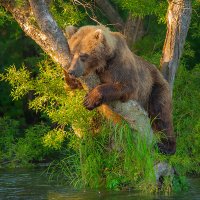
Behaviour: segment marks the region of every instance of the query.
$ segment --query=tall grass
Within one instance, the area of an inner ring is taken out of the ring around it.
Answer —
[[[155,160],[157,153],[156,149],[154,148],[156,140],[151,143],[141,133],[135,132],[125,123],[113,127],[112,123],[106,123],[104,120],[104,125],[102,126],[99,134],[94,136],[88,134],[84,135],[82,139],[78,139],[80,143],[78,148],[74,149],[74,155],[70,157],[67,157],[59,163],[57,163],[49,168],[49,172],[56,171],[64,173],[67,177],[69,182],[76,187],[87,188],[100,188],[115,189],[115,190],[134,187],[138,189],[155,192],[157,190],[157,186],[154,168]],[[55,168],[62,166],[62,170]]]

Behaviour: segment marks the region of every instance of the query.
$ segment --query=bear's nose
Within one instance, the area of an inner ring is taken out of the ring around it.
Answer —
[[[70,75],[76,77],[76,75],[75,70],[70,70],[69,68],[68,73]]]

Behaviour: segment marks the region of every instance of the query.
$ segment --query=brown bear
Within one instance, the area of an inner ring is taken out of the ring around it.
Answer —
[[[87,75],[92,72],[96,72],[100,79],[101,83],[89,92],[86,96],[84,101],[84,105],[88,110],[92,110],[100,105],[111,101],[118,100],[125,102],[131,99],[137,101],[148,112],[150,117],[153,121],[153,129],[158,132],[159,131],[163,132],[165,136],[158,145],[160,151],[165,154],[174,154],[176,150],[176,140],[173,132],[172,111],[172,102],[169,85],[160,72],[156,67],[130,51],[123,36],[117,32],[112,32],[107,28],[100,26],[84,26],[77,30],[74,30],[72,35],[71,26],[69,29],[71,33],[68,35],[70,51],[72,56],[72,60],[68,69],[68,73],[72,78],[76,77],[76,78]]]

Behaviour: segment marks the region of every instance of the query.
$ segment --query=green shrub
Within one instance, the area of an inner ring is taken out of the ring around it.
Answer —
[[[200,65],[196,65],[194,69],[188,71],[183,65],[179,69],[178,75],[175,81],[174,94],[173,93],[174,105],[174,111],[173,115],[174,117],[174,121],[175,131],[177,135],[177,151],[176,155],[172,157],[172,162],[176,163],[176,167],[181,171],[189,173],[195,173],[200,174],[199,166],[200,162],[200,108],[200,91],[199,87],[200,83]]]
[[[44,146],[43,140],[44,136],[50,131],[50,127],[46,124],[38,124],[24,130],[20,128],[20,124],[18,121],[7,118],[9,117],[0,118],[0,167],[14,167],[23,166],[27,167],[32,165],[32,163],[44,162],[48,157],[52,156],[56,153],[59,154],[59,152],[54,151]]]
[[[3,117],[5,118],[0,118],[0,164],[7,164],[10,160],[14,159],[14,155],[13,154],[17,138],[18,136],[19,138],[19,122],[15,120],[12,120],[7,117]]]
[[[44,124],[38,124],[40,125],[35,125],[25,130],[25,134],[24,137],[22,137],[18,138],[17,142],[14,149],[15,151],[15,162],[19,163],[21,165],[26,166],[31,162],[35,161],[40,162],[44,160],[48,155],[50,153],[49,149],[45,148],[43,144],[43,137],[49,130],[49,126],[48,126]]]

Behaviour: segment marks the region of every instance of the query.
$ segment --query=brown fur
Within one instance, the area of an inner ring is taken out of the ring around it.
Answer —
[[[96,71],[102,83],[89,92],[85,98],[84,105],[87,109],[91,110],[104,103],[116,100],[126,101],[132,99],[137,101],[148,111],[149,115],[153,121],[153,129],[156,131],[160,131],[164,132],[166,137],[162,139],[158,146],[161,152],[168,154],[172,154],[175,153],[176,145],[175,137],[173,132],[171,96],[168,84],[160,72],[156,67],[137,56],[130,51],[123,37],[120,33],[112,32],[103,27],[97,26],[86,26],[81,28],[75,33],[72,36],[69,40],[69,44],[73,57],[69,70],[69,74],[76,77],[85,76],[91,72]]]

